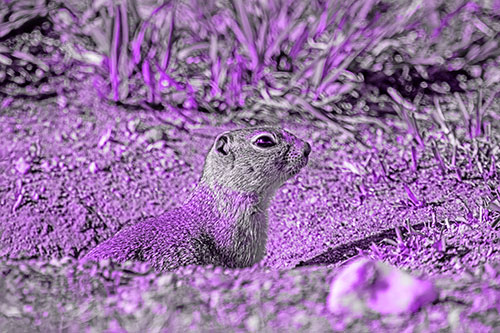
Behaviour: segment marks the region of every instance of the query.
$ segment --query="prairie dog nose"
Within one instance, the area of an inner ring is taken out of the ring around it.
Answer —
[[[304,147],[304,151],[303,153],[305,157],[308,157],[311,151],[311,147],[309,143],[305,142]]]

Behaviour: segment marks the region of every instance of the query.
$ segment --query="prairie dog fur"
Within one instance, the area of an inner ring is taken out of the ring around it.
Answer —
[[[157,270],[168,270],[191,264],[205,265],[209,264],[234,268],[250,266],[260,261],[266,252],[268,226],[267,209],[276,191],[284,182],[298,173],[307,163],[311,148],[309,144],[299,139],[288,131],[273,127],[254,127],[224,132],[217,136],[206,157],[201,178],[198,184],[184,204],[157,217],[145,220],[122,230],[90,251],[83,260],[97,260],[109,258],[119,262],[130,260],[149,261]]]

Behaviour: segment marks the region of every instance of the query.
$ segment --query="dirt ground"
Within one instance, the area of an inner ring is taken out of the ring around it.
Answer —
[[[321,123],[285,122],[270,117],[268,123],[281,125],[311,143],[313,150],[308,166],[279,190],[271,206],[268,254],[261,264],[247,269],[227,270],[215,267],[188,267],[175,272],[154,272],[146,264],[132,263],[119,266],[111,263],[83,266],[76,260],[122,228],[181,204],[197,182],[205,155],[214,136],[225,129],[241,126],[242,122],[195,114],[176,115],[164,112],[126,108],[103,103],[84,82],[80,91],[69,101],[56,98],[43,101],[16,100],[0,112],[0,259],[1,283],[0,324],[7,332],[38,331],[80,332],[85,331],[131,332],[146,331],[304,331],[319,332],[349,329],[353,331],[415,331],[492,332],[500,327],[500,254],[498,222],[500,200],[499,131],[495,125],[490,140],[465,140],[455,154],[443,138],[436,137],[436,150],[416,146],[406,133],[391,134],[368,128],[360,128],[363,138],[372,148],[365,148]],[[328,313],[325,307],[329,284],[344,261],[360,252],[435,282],[440,292],[438,300],[415,313],[396,316],[367,315],[361,318],[344,318]],[[412,145],[417,155],[416,169],[412,157]],[[445,168],[441,166],[435,152],[441,155]],[[494,156],[493,168],[487,154]]]

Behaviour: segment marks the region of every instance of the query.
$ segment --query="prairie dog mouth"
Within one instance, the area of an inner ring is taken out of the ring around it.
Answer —
[[[289,179],[297,174],[298,174],[301,169],[307,165],[309,159],[309,155],[311,151],[310,145],[306,141],[302,150],[298,151],[291,151],[287,156],[288,162],[285,169]]]

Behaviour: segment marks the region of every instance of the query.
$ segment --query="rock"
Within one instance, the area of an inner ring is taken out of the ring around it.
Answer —
[[[108,142],[111,137],[112,132],[110,128],[108,128],[104,134],[101,137],[98,143],[98,147],[101,148]]]
[[[29,171],[31,166],[30,165],[23,157],[20,157],[15,163],[15,168],[19,173],[24,175],[25,174]]]
[[[89,166],[89,171],[94,174],[98,172],[96,171],[99,171],[99,168],[96,162],[91,162]]]
[[[432,282],[416,278],[405,272],[381,262],[371,260],[367,258],[362,258],[351,262],[341,270],[331,283],[329,295],[327,299],[327,307],[330,312],[337,314],[346,314],[361,315],[371,312],[382,314],[390,314],[413,313],[423,306],[435,300],[437,296],[437,292]]]

